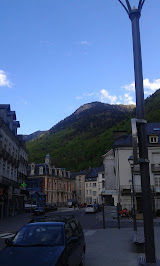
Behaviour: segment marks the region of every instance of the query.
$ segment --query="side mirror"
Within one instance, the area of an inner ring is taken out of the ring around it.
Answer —
[[[12,242],[12,238],[9,238],[5,240],[5,244],[8,245],[10,245]]]

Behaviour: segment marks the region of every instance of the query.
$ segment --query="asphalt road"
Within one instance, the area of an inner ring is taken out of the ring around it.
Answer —
[[[70,215],[74,215],[80,222],[82,226],[83,230],[85,230],[85,232],[90,229],[103,229],[103,219],[102,212],[94,213],[85,213],[85,209],[75,209],[77,210],[67,208],[60,211],[59,211],[47,213],[46,216],[50,217],[60,215],[66,216]],[[23,214],[16,217],[9,217],[9,218],[2,221],[0,221],[0,249],[2,249],[5,245],[5,239],[10,236],[10,237],[14,234],[24,225],[30,221],[31,219],[35,217],[33,214],[27,213],[28,214]],[[105,228],[118,228],[118,224],[117,220],[107,220],[109,221],[105,221]],[[133,226],[133,221],[131,220],[125,219],[122,221],[120,221],[120,227],[123,228],[128,228]],[[141,226],[142,226],[142,222],[140,222],[136,225]],[[44,216],[38,216],[39,218]]]

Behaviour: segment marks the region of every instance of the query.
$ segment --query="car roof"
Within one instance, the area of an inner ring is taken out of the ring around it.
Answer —
[[[45,216],[41,218],[34,218],[29,222],[32,223],[39,223],[37,222],[43,223],[41,222],[48,223],[63,223],[63,224],[69,221],[77,219],[72,215],[70,215],[63,217],[65,216],[58,215],[60,216],[56,216],[48,217],[50,216]]]
[[[61,226],[65,224],[62,222],[31,222],[25,226],[33,226],[38,225],[36,226],[45,225],[61,225]]]

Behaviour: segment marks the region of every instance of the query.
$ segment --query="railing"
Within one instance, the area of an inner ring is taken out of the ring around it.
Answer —
[[[151,164],[151,168],[152,172],[160,172],[160,164]]]
[[[131,192],[133,192],[132,186],[130,185],[123,185],[125,186],[121,186],[120,189],[121,193],[124,194],[131,194]],[[141,185],[134,185],[134,192],[137,193],[141,193],[142,192]],[[155,186],[151,186],[151,192],[155,192],[156,191],[157,193],[156,188]],[[160,192],[160,187],[159,190]]]

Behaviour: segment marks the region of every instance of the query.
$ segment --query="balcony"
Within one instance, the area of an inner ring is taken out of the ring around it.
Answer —
[[[151,168],[152,172],[160,172],[160,164],[151,164]]]
[[[132,191],[132,187],[130,185],[126,186],[128,185],[124,186],[126,185],[122,186],[121,185],[120,190],[122,195],[130,195]],[[142,193],[141,186],[142,185],[136,185],[135,184],[134,189],[135,194],[137,194]],[[152,193],[155,192],[155,187],[153,186],[151,186],[151,191]],[[160,193],[160,189],[159,187],[159,191]]]

